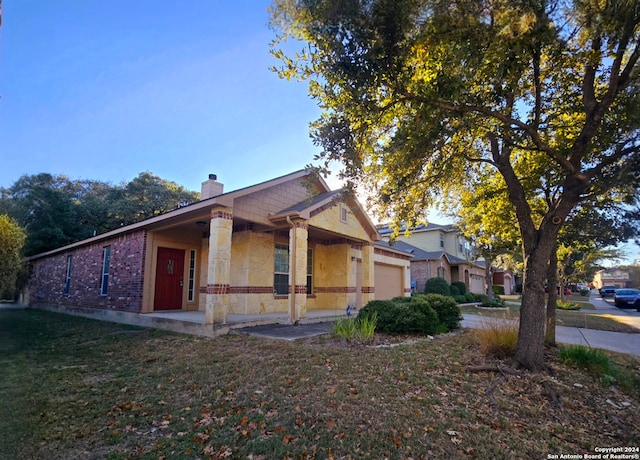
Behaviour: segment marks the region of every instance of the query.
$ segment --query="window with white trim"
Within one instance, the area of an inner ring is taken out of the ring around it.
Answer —
[[[446,279],[446,271],[444,267],[440,266],[441,267],[437,267],[437,277],[441,278]]]
[[[346,223],[347,221],[348,212],[348,208],[346,206],[342,205],[341,204],[340,215],[341,222]]]
[[[289,246],[285,244],[276,243],[275,247],[274,262],[274,295],[289,295]]]
[[[111,247],[106,245],[103,249],[103,265],[101,283],[101,292],[100,290],[101,295],[106,296],[108,292],[108,286],[110,267],[110,257]]]

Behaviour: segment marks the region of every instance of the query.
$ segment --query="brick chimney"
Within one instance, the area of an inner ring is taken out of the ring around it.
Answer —
[[[217,176],[214,174],[209,174],[209,178],[202,183],[201,190],[201,200],[203,200],[223,194],[223,184],[218,182],[217,181]]]

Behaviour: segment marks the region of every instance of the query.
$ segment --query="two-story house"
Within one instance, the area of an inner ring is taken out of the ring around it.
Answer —
[[[427,280],[434,277],[441,277],[449,282],[460,281],[464,282],[469,292],[481,294],[485,292],[485,271],[484,262],[473,261],[473,249],[471,245],[454,225],[442,225],[431,223],[419,225],[411,229],[409,237],[405,235],[402,228],[394,241],[390,241],[395,230],[388,225],[378,226],[378,232],[391,248],[403,251],[413,255],[411,262],[411,280],[412,290],[419,292],[423,291]]]

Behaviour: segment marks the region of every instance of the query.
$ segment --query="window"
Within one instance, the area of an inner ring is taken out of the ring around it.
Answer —
[[[71,275],[72,267],[72,262],[73,256],[68,254],[67,259],[66,274],[64,291],[62,292],[65,294],[69,294],[70,290]]]
[[[313,253],[312,249],[307,249],[307,275],[306,279],[307,291],[307,295],[313,295]]]
[[[101,295],[107,295],[108,289],[108,283],[110,267],[110,250],[111,250],[110,246],[103,247],[103,267],[102,272],[101,291]]]
[[[196,250],[192,249],[191,248],[189,258],[189,264],[188,287],[188,301],[193,302],[195,299],[195,275],[196,269]]]
[[[437,277],[441,278],[446,279],[446,273],[445,268],[440,266],[441,267],[437,267]]]
[[[346,206],[342,205],[341,206],[341,215],[340,213],[341,222],[346,223],[347,221],[348,210]]]
[[[274,295],[289,295],[289,249],[288,245],[282,244],[275,244],[274,271]]]
[[[445,241],[444,234],[442,233],[439,234],[440,238],[440,247],[443,248],[445,247]]]

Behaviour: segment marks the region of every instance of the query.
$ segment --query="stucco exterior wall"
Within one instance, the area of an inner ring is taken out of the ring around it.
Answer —
[[[287,208],[294,204],[299,203],[311,197],[311,190],[305,186],[302,180],[297,180],[284,183],[256,192],[235,199],[233,206],[234,217],[245,219],[256,223],[269,224],[268,216]]]
[[[337,201],[337,203],[317,214],[313,215],[309,220],[309,226],[312,227],[328,230],[338,234],[349,236],[367,241],[369,237],[351,209]],[[341,219],[342,207],[346,209],[347,218],[345,223]]]
[[[143,296],[143,284],[147,233],[142,231],[120,235],[115,238],[81,246],[46,258],[31,260],[32,272],[28,286],[30,302],[34,304],[44,303],[121,310],[135,312],[141,311]],[[111,246],[110,265],[107,294],[101,295],[104,250],[105,246]],[[69,255],[73,256],[69,293],[64,293],[67,271],[67,259]]]

